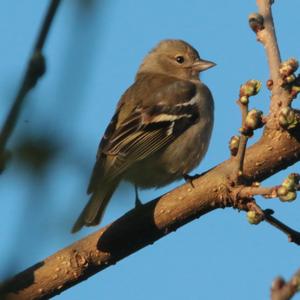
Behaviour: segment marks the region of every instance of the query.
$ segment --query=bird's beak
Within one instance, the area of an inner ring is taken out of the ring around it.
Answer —
[[[192,65],[192,69],[193,69],[199,72],[206,70],[215,66],[216,64],[213,62],[205,60],[199,59],[195,61]]]

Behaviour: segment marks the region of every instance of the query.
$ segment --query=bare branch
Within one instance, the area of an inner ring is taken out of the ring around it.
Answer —
[[[265,211],[264,214],[264,218],[267,222],[281,231],[288,236],[289,241],[294,243],[298,245],[300,245],[300,232],[294,230],[277,219],[270,214],[269,211]]]
[[[248,139],[249,137],[246,135],[242,133],[240,139],[238,151],[236,156],[237,166],[237,175],[239,179],[243,174],[243,168],[245,155]],[[240,101],[237,101],[241,110],[242,116],[242,127],[244,126],[245,120],[247,116],[248,112],[248,105],[241,104]]]
[[[44,20],[34,48],[30,59],[29,60],[25,74],[23,80],[17,93],[17,95],[1,130],[0,135],[0,173],[4,170],[5,160],[5,148],[9,138],[14,130],[19,115],[26,96],[29,91],[35,86],[39,78],[41,78],[45,72],[45,60],[42,51],[49,31],[54,17],[58,7],[60,0],[52,0]]]
[[[249,80],[240,87],[239,99],[237,101],[241,111],[242,117],[242,125],[240,129],[241,137],[233,137],[230,142],[231,153],[234,154],[237,143],[238,147],[236,155],[236,161],[237,165],[236,167],[237,171],[233,179],[237,178],[237,180],[240,184],[243,174],[244,161],[248,138],[252,136],[254,130],[263,126],[262,117],[262,112],[255,110],[251,110],[249,113],[249,98],[255,95],[259,92],[261,85],[260,81],[254,80]]]
[[[158,199],[151,201],[137,210],[131,211],[113,223],[49,257],[41,262],[19,274],[4,285],[2,291],[8,299],[22,299],[26,298],[45,299],[51,297],[80,282],[129,255],[150,244],[187,223],[205,214],[210,211],[220,207],[232,206],[234,196],[231,192],[230,177],[237,161],[233,157],[200,177],[193,180],[194,189],[189,183],[175,189]],[[260,181],[287,167],[300,159],[300,128],[298,124],[293,135],[285,131],[263,136],[261,140],[247,150],[244,163],[244,174],[251,182]],[[278,157],[285,157],[279,161]]]
[[[250,198],[246,202],[241,201],[238,206],[237,208],[241,210],[247,211],[247,217],[250,224],[258,224],[262,221],[264,220],[265,221],[288,236],[289,242],[292,242],[296,244],[296,245],[300,245],[300,232],[294,230],[280,221],[276,218],[271,215],[275,212],[274,211],[270,209],[262,210],[260,206],[257,204],[255,200]]]
[[[52,0],[48,8],[47,13],[45,17],[41,28],[34,48],[34,52],[41,52],[43,48],[48,34],[58,7],[61,1],[62,0]]]
[[[270,198],[274,198],[278,197],[277,192],[277,187],[271,187],[251,186],[245,186],[247,187],[241,186],[237,192],[237,198],[251,198],[257,195],[260,195],[268,199]]]
[[[271,0],[257,0],[257,4],[260,14],[263,18],[264,22],[264,29],[258,31],[257,36],[258,40],[264,45],[266,51],[266,55],[268,60],[271,80],[274,82],[280,80],[279,73],[279,68],[281,60],[280,56],[280,52],[278,47],[277,40],[275,32],[271,8],[272,2]]]

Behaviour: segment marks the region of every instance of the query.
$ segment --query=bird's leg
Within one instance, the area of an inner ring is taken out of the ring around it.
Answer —
[[[182,176],[186,182],[186,183],[190,183],[193,188],[194,188],[193,180],[194,180],[204,175],[214,169],[215,167],[212,168],[200,174],[191,175],[187,174],[186,173],[182,174]]]
[[[135,189],[135,208],[137,208],[143,205],[139,197],[138,193],[138,189],[137,185],[134,185]]]

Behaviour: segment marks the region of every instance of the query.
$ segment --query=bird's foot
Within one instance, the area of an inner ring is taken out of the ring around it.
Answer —
[[[200,177],[200,175],[198,174],[194,175],[184,174],[182,175],[186,183],[188,183],[194,188],[193,180],[194,180]]]
[[[135,186],[135,209],[141,207],[143,204],[140,199],[138,193],[138,189],[136,185]]]

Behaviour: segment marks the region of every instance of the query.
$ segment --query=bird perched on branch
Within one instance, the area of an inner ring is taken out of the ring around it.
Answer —
[[[92,194],[90,199],[72,228],[72,232],[76,232],[84,226],[91,226],[99,224],[109,200],[122,179],[132,182],[135,186],[143,188],[160,187],[168,184],[183,177],[200,163],[208,148],[213,125],[213,115],[214,105],[210,89],[199,80],[199,73],[214,66],[214,63],[200,58],[198,52],[189,44],[181,40],[163,40],[147,55],[139,68],[134,82],[122,96],[117,106],[116,111],[100,143],[95,164],[88,189],[88,194]]]

